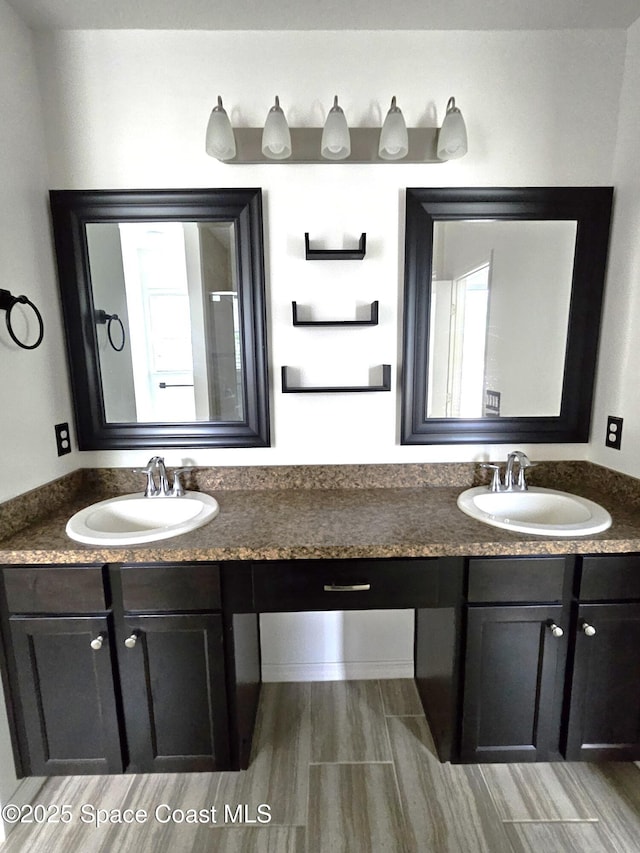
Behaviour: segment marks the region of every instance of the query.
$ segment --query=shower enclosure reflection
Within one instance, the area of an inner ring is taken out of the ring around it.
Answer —
[[[163,222],[103,222],[86,224],[90,274],[94,306],[105,305],[120,318],[127,332],[121,353],[110,346],[105,328],[98,328],[98,355],[106,422],[240,421],[243,417],[242,382],[242,359],[239,330],[237,279],[233,249],[235,243],[233,223]]]

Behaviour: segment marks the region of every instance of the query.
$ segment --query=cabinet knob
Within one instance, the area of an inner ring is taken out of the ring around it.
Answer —
[[[554,623],[551,623],[548,627],[554,637],[559,638],[564,635],[564,631],[561,627]]]
[[[586,622],[583,622],[581,626],[582,631],[585,635],[590,637],[596,635],[596,628]]]
[[[138,637],[137,633],[133,632],[129,637],[127,637],[124,641],[125,646],[130,649],[134,648],[136,645]]]
[[[103,634],[100,634],[94,638],[90,641],[90,645],[93,650],[101,650],[104,640]]]

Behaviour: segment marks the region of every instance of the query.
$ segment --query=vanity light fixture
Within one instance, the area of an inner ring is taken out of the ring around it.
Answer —
[[[276,94],[274,104],[269,111],[263,131],[261,148],[264,155],[270,159],[283,160],[291,157],[291,136],[285,115],[279,103],[279,98]]]
[[[227,114],[223,107],[222,100],[218,95],[217,104],[213,109],[209,119],[206,134],[206,153],[223,162],[233,159],[236,155],[236,144],[233,129]]]
[[[451,97],[448,101],[444,121],[438,137],[438,145],[437,152],[438,158],[445,161],[462,157],[467,153],[467,136],[465,123],[460,110],[456,107],[455,98]]]
[[[206,150],[209,155],[223,162],[239,164],[265,164],[285,161],[292,164],[349,163],[439,163],[464,156],[467,152],[467,135],[464,121],[453,97],[449,99],[442,127],[422,127],[408,128],[394,96],[382,128],[370,127],[349,128],[343,109],[339,105],[336,95],[323,128],[313,127],[289,128],[277,95],[267,117],[264,128],[246,126],[233,129],[219,95],[218,102],[212,111],[207,129]]]
[[[407,156],[409,148],[408,132],[404,118],[401,111],[396,105],[396,97],[393,95],[390,107],[381,130],[378,153],[380,158],[391,161],[402,159]]]
[[[331,160],[343,160],[350,156],[351,150],[350,131],[344,113],[338,102],[338,97],[336,94],[333,106],[329,112],[323,130],[321,144],[321,154],[323,158]]]

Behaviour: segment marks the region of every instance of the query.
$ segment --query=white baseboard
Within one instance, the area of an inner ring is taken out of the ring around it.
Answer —
[[[414,678],[414,664],[412,659],[407,661],[359,662],[336,662],[273,664],[262,663],[262,681],[267,682],[329,681],[336,680],[355,680],[409,678]]]

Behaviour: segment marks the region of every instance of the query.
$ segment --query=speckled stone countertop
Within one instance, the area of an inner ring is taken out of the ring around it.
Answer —
[[[611,529],[589,537],[557,538],[517,534],[482,524],[461,513],[455,504],[459,492],[482,479],[475,465],[342,466],[239,469],[197,469],[187,486],[215,495],[221,511],[211,523],[190,533],[151,544],[109,548],[77,544],[65,535],[65,523],[73,512],[103,497],[140,490],[140,479],[119,468],[77,473],[50,486],[43,506],[42,488],[0,506],[4,538],[0,539],[0,564],[23,564],[301,559],[318,558],[363,558],[640,552],[640,482],[588,463],[544,463],[531,479],[536,484],[565,489],[597,501],[609,510],[614,520]]]

